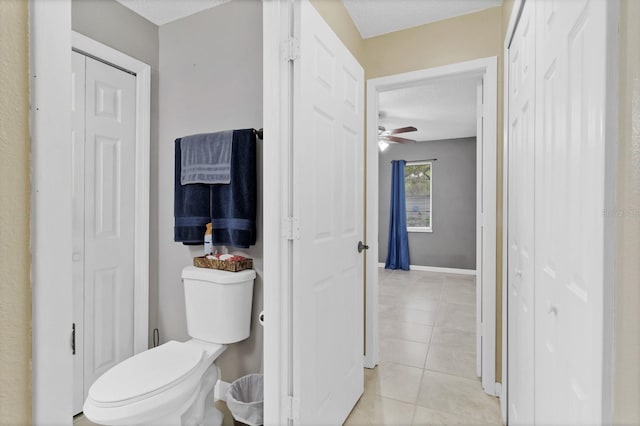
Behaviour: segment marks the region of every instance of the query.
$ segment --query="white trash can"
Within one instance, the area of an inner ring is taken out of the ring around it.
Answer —
[[[259,426],[263,425],[263,411],[264,395],[263,386],[264,378],[263,374],[249,374],[238,379],[232,382],[226,393],[226,403],[237,425]]]

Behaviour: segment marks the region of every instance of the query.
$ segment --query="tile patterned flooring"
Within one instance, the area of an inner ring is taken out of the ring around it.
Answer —
[[[374,369],[365,369],[365,392],[347,420],[344,426],[363,425],[371,426],[384,425],[502,425],[498,399],[484,394],[479,380],[475,375],[475,279],[470,276],[413,271],[388,271],[380,268],[379,285],[379,308],[380,364]],[[233,420],[224,402],[217,400],[216,405],[225,415],[224,426],[233,425]],[[81,416],[74,418],[74,426],[93,426],[91,422]]]
[[[380,364],[374,369],[365,369],[365,392],[345,423],[346,426],[359,425],[502,425],[498,399],[485,394],[475,373],[475,278],[470,276],[414,271],[392,271],[380,269],[379,282],[379,310]]]

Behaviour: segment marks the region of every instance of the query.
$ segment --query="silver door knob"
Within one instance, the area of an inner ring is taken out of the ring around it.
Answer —
[[[363,250],[365,250],[369,249],[369,246],[362,243],[364,242],[360,241],[358,243],[357,249],[360,254]]]

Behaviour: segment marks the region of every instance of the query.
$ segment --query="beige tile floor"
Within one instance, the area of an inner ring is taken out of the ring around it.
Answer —
[[[359,425],[502,425],[498,399],[485,394],[475,373],[475,280],[470,276],[413,271],[391,271],[380,269],[379,284],[379,312],[380,364],[374,369],[365,369],[365,392],[345,423],[346,426]]]
[[[365,392],[344,425],[502,425],[498,400],[485,394],[475,374],[475,280],[468,276],[412,271],[387,271],[381,268],[379,281],[380,295],[379,306],[380,364],[374,369],[365,369]],[[233,419],[224,402],[217,400],[216,405],[225,415],[224,426],[233,426]],[[74,426],[94,426],[80,415],[74,419]]]

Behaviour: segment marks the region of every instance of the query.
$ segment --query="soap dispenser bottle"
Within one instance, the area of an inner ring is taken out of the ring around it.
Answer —
[[[204,256],[207,256],[211,254],[213,250],[212,231],[212,223],[207,223],[206,226],[206,230],[204,236]]]

